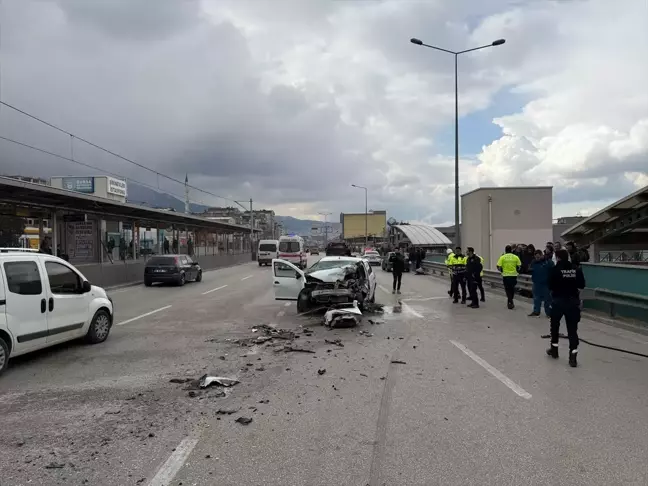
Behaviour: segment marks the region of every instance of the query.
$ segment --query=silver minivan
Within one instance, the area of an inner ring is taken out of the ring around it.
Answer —
[[[258,262],[259,266],[266,265],[270,265],[272,262],[272,260],[278,258],[278,250],[279,240],[260,240],[257,253]]]

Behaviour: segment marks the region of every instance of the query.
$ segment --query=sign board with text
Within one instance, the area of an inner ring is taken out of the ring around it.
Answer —
[[[67,190],[72,191],[89,194],[93,194],[95,189],[94,177],[62,177],[62,188]]]
[[[126,181],[111,177],[107,177],[107,191],[109,194],[113,194],[124,197],[127,197],[127,185]]]

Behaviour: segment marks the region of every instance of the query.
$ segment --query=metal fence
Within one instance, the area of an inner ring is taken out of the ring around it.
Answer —
[[[644,311],[648,311],[648,297],[643,295],[631,293],[615,291],[602,288],[586,288],[581,291],[580,298],[584,301],[595,301],[605,303],[610,317],[616,317],[618,306],[623,306]],[[485,269],[483,273],[483,283],[493,288],[503,288],[503,281],[499,272]],[[423,266],[430,273],[442,277],[449,277],[449,272],[446,264],[428,261],[424,261]],[[518,288],[531,293],[533,285],[530,275],[518,275]],[[644,312],[644,320],[648,320],[648,312]]]

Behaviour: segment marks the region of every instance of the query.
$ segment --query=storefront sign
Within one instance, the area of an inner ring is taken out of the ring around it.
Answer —
[[[124,197],[127,197],[127,185],[126,181],[110,177],[107,177],[107,193],[113,194]]]
[[[66,223],[66,231],[67,251],[70,258],[80,260],[91,260],[95,258],[94,250],[96,238],[94,221],[88,221],[84,222]]]
[[[94,193],[95,186],[94,185],[94,177],[63,177],[62,180],[62,188],[68,190],[78,192],[91,194]]]

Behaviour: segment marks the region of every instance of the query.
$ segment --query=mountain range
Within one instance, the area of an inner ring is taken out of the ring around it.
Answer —
[[[129,181],[128,190],[128,202],[148,206],[154,208],[162,208],[166,209],[171,208],[179,212],[184,212],[185,206],[183,201],[171,195],[142,186]],[[300,219],[289,216],[277,216],[275,217],[277,222],[281,223],[287,234],[310,235],[313,227],[318,227],[322,226],[322,221],[316,220],[312,220]],[[200,213],[205,211],[208,206],[192,203],[190,203],[190,211],[194,213]],[[329,223],[331,229],[330,234],[341,233],[341,223]]]

